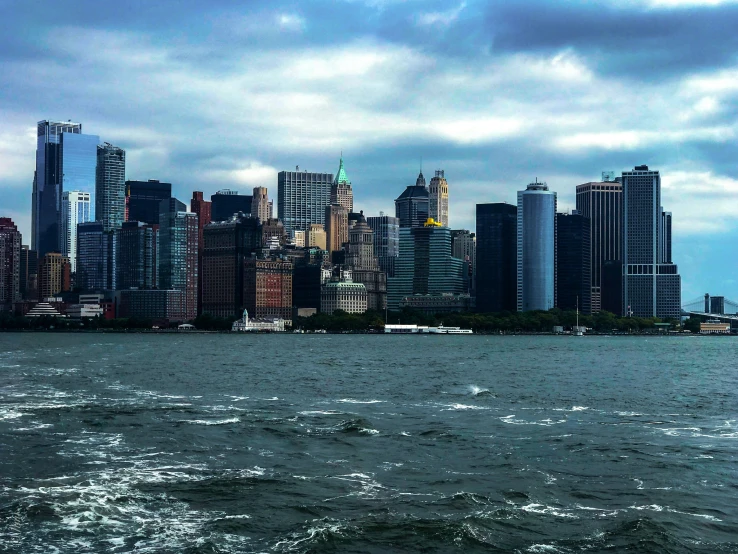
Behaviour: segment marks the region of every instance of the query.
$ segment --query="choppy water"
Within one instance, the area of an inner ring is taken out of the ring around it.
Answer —
[[[738,552],[738,343],[727,338],[463,337],[4,334],[0,336],[0,552],[530,552]]]

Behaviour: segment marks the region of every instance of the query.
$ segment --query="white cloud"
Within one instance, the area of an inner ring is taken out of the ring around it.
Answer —
[[[304,28],[306,23],[303,17],[302,17],[297,14],[283,13],[276,16],[276,21],[279,27],[284,30],[291,31],[302,31]]]
[[[426,12],[418,14],[415,19],[416,24],[420,26],[433,26],[438,25],[443,26],[447,26],[456,21],[459,17],[461,13],[466,7],[466,2],[461,2],[457,7],[441,12]]]

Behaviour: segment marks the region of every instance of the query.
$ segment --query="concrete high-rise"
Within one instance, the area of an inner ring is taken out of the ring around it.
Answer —
[[[476,263],[476,308],[478,312],[487,313],[517,310],[517,206],[505,203],[476,204]]]
[[[0,311],[11,311],[13,303],[21,301],[21,257],[22,237],[13,221],[9,218],[0,217]]]
[[[338,204],[346,208],[347,212],[353,212],[353,195],[351,183],[348,179],[345,170],[342,156],[341,156],[337,173],[332,185],[329,199],[331,204]]]
[[[295,171],[283,171],[278,173],[278,216],[283,222],[286,231],[291,238],[294,230],[302,230],[309,231],[311,223],[325,225],[326,206],[330,205],[330,193],[334,178],[333,174],[327,173],[310,173],[306,171],[300,171],[298,166]]]
[[[121,290],[132,289],[153,289],[157,287],[158,260],[157,252],[159,225],[149,225],[136,221],[129,221],[123,223],[120,229],[116,230],[117,240],[117,267],[116,288]]]
[[[102,222],[105,231],[112,231],[119,228],[125,220],[125,150],[107,143],[97,146],[97,162],[95,192],[95,220]]]
[[[445,227],[449,227],[449,193],[448,184],[444,174],[444,170],[435,170],[435,176],[430,180],[429,187],[429,217],[440,223]]]
[[[251,206],[251,215],[256,218],[261,222],[263,222],[273,218],[273,203],[268,197],[268,189],[265,187],[254,187],[253,192]]]
[[[102,221],[80,223],[77,227],[77,253],[75,281],[75,288],[86,291],[116,290],[116,258],[117,250],[116,245],[117,235],[116,231],[105,231]]]
[[[61,216],[61,247],[60,251],[62,255],[69,257],[71,265],[72,274],[76,272],[77,250],[77,225],[92,221],[92,211],[91,196],[89,192],[75,191],[65,191],[62,193]]]
[[[406,189],[395,201],[395,206],[396,216],[399,220],[401,228],[419,227],[422,228],[427,220],[430,216],[430,205],[429,193],[426,185],[426,181],[421,171],[417,177],[415,185],[410,185]]]
[[[39,300],[44,301],[48,298],[54,297],[59,293],[71,290],[71,278],[70,280],[71,269],[69,258],[57,252],[51,252],[46,254],[39,260],[38,279],[38,292]]]
[[[622,174],[624,203],[623,226],[624,243],[623,259],[624,263],[623,300],[624,315],[630,314],[640,317],[679,318],[681,313],[681,282],[676,265],[667,261],[670,242],[666,235],[670,235],[661,204],[661,184],[659,171],[651,170],[644,164]]]
[[[232,218],[235,214],[242,213],[250,216],[252,212],[253,200],[252,196],[239,194],[236,190],[222,189],[211,196],[211,221],[226,221]]]
[[[577,308],[584,314],[591,314],[591,306],[592,281],[591,272],[591,223],[589,219],[576,212],[572,214],[556,213],[556,258],[557,268],[556,272],[557,306],[563,310],[573,310]]]
[[[327,239],[326,232],[322,224],[311,224],[308,231],[307,244],[307,248],[319,248],[322,250],[327,250]]]
[[[517,221],[517,311],[549,310],[556,306],[556,290],[555,231],[557,202],[557,194],[549,190],[547,184],[535,182],[528,185],[527,190],[518,192]]]
[[[243,297],[244,307],[251,317],[257,318],[272,317],[279,317],[291,323],[292,317],[292,310],[293,266],[290,262],[278,259],[259,259],[251,258],[244,260],[243,277]]]
[[[139,221],[151,225],[159,225],[159,210],[161,201],[171,198],[171,191],[172,187],[171,183],[161,182],[157,180],[139,181],[129,181],[125,182],[126,192],[126,221]]]
[[[348,210],[343,206],[339,204],[331,204],[325,208],[325,220],[326,238],[327,242],[326,247],[329,252],[333,252],[341,250],[346,242],[348,242]]]
[[[198,293],[198,239],[199,231],[197,214],[186,211],[186,206],[178,200],[173,198],[161,201],[160,207],[158,260],[158,285],[159,289],[185,291],[185,313],[187,319],[194,319],[198,312],[197,303]]]
[[[614,181],[609,181],[585,183],[576,187],[576,211],[588,219],[590,223],[591,249],[591,272],[592,276],[591,293],[591,300],[592,312],[596,313],[603,309],[603,284],[604,264],[608,261],[622,262],[622,244],[623,194],[622,183]]]
[[[382,311],[386,306],[386,273],[380,269],[377,259],[374,254],[374,243],[373,232],[362,212],[359,219],[349,232],[348,250],[346,256],[346,264],[352,269],[353,283],[363,283],[367,292],[367,309]]]
[[[79,191],[91,194],[95,191],[98,136],[82,134],[82,124],[67,122],[56,122],[45,120],[37,124],[37,139],[36,166],[33,183],[32,218],[32,249],[38,252],[40,258],[49,252],[60,252],[65,242],[61,232],[62,219],[61,215],[62,195],[64,191]]]

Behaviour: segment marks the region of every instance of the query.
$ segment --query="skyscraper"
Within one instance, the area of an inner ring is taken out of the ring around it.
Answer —
[[[121,229],[116,230],[117,238],[117,267],[116,288],[121,290],[132,289],[153,289],[157,287],[158,260],[157,253],[158,235],[159,225],[149,225],[136,221],[123,222]]]
[[[38,291],[38,260],[37,253],[29,248],[27,245],[22,245],[20,253],[20,291],[22,299],[27,300],[32,300],[37,299]]]
[[[429,206],[429,194],[423,174],[420,172],[415,185],[408,186],[404,192],[395,200],[396,216],[399,220],[401,228],[408,227],[423,227],[430,215]]]
[[[379,216],[367,218],[367,223],[373,231],[374,251],[381,270],[385,272],[388,276],[394,276],[395,263],[396,259],[399,254],[399,232],[400,226],[398,217],[384,215],[381,211]]]
[[[624,313],[642,317],[679,318],[681,313],[681,282],[677,266],[667,260],[670,240],[665,237],[670,233],[667,229],[666,218],[661,207],[661,191],[659,171],[651,170],[644,164],[622,174],[624,205],[623,228],[624,239],[623,243],[624,277],[623,287]]]
[[[293,267],[291,263],[280,259],[259,259],[251,258],[244,260],[243,279],[243,295],[244,307],[251,317],[259,318],[268,317],[278,317],[291,322],[292,318],[292,305]]]
[[[283,171],[278,174],[278,216],[283,222],[287,233],[292,237],[293,230],[309,230],[311,224],[320,224],[325,225],[325,209],[330,203],[330,193],[333,182],[333,174],[325,173],[309,173],[305,171],[300,171],[298,166],[295,171]]]
[[[439,222],[445,227],[449,227],[449,192],[447,180],[445,178],[443,170],[436,170],[435,175],[431,180],[429,186],[429,209],[430,217]]]
[[[476,215],[477,262],[476,271],[476,302],[477,312],[488,313],[517,310],[517,206],[503,203],[491,203],[489,204],[476,204]]]
[[[97,146],[97,163],[95,193],[95,220],[102,222],[105,231],[111,231],[119,228],[125,219],[125,150],[107,143]]]
[[[77,227],[77,258],[75,266],[77,270],[75,277],[75,287],[84,291],[116,290],[116,242],[117,236],[115,231],[105,231],[102,221],[80,223]]]
[[[138,221],[152,225],[159,225],[159,210],[161,201],[171,198],[171,191],[172,187],[171,183],[167,183],[156,180],[150,180],[146,181],[126,181],[125,185],[126,189],[126,221]]]
[[[557,269],[556,273],[557,301],[557,306],[563,310],[574,310],[578,307],[581,313],[591,314],[591,239],[590,235],[591,225],[590,220],[577,212],[570,215],[562,213],[556,213],[556,257]]]
[[[347,212],[353,212],[353,195],[351,183],[348,179],[345,170],[342,156],[341,156],[337,173],[331,188],[329,200],[331,204],[338,204],[346,208]]]
[[[327,250],[327,239],[326,232],[322,224],[311,224],[308,233],[308,247],[310,248],[314,247],[319,248],[322,250]]]
[[[352,269],[353,283],[363,283],[367,292],[367,308],[380,311],[384,310],[386,305],[386,273],[380,269],[377,259],[374,255],[374,244],[373,233],[362,212],[359,219],[349,232],[348,250],[346,256],[347,265]]]
[[[387,301],[389,309],[398,310],[405,298],[415,295],[459,295],[464,291],[463,261],[451,256],[451,230],[428,221],[424,227],[405,227],[400,229],[400,253],[396,262],[395,276],[387,279]]]
[[[194,319],[197,315],[198,257],[198,219],[196,214],[186,211],[186,206],[175,198],[171,198],[160,202],[159,237],[158,260],[159,264],[158,273],[159,288],[167,290],[179,290],[185,292],[185,311],[187,319]]]
[[[254,187],[251,205],[251,215],[262,222],[273,218],[273,203],[268,197],[268,189],[265,187]]]
[[[50,297],[54,297],[59,293],[71,290],[70,268],[71,269],[69,258],[57,252],[51,252],[46,254],[39,260],[38,279],[38,292],[39,300],[43,301]]]
[[[211,196],[211,221],[227,221],[235,215],[233,214],[242,213],[249,216],[252,212],[253,198],[249,195],[243,195],[235,191],[228,189],[223,189],[212,195]]]
[[[552,309],[556,305],[555,292],[556,273],[555,250],[555,232],[557,197],[555,192],[550,191],[546,183],[535,182],[528,185],[527,190],[518,192],[517,225],[517,311],[546,310]]]
[[[67,122],[54,122],[45,120],[38,123],[37,133],[36,169],[34,174],[32,212],[32,248],[42,257],[48,252],[61,252],[64,242],[61,232],[61,205],[63,190],[80,191],[90,194],[94,192],[97,157],[96,152],[100,137],[82,134],[82,124]]]
[[[92,209],[90,193],[78,191],[65,191],[62,193],[61,228],[61,254],[69,257],[71,266],[71,272],[76,273],[77,249],[77,225],[92,221]]]
[[[22,240],[21,235],[13,221],[9,218],[0,217],[0,311],[12,309],[12,304],[21,300],[21,252]]]
[[[332,252],[339,251],[348,240],[348,212],[346,208],[339,204],[331,204],[325,208],[325,222],[327,245],[327,251]]]
[[[576,187],[576,210],[583,216],[589,219],[590,225],[591,247],[591,267],[592,281],[591,303],[593,314],[603,309],[603,275],[605,261],[622,261],[622,229],[623,203],[622,184],[613,180],[609,181],[585,183]]]
[[[467,230],[452,230],[452,256],[464,261],[465,293],[473,294],[475,286],[476,250],[476,235]]]
[[[199,191],[194,191],[190,204],[191,211],[197,215],[198,227],[198,267],[201,269],[198,272],[198,314],[202,309],[202,255],[204,248],[203,233],[204,227],[212,221],[212,202],[203,200],[203,193]]]

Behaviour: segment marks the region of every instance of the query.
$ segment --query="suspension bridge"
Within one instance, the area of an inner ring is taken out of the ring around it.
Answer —
[[[704,318],[730,322],[734,325],[738,323],[738,303],[731,300],[723,296],[711,296],[707,293],[703,297],[699,297],[690,301],[683,303],[682,308],[682,314],[686,316],[695,316]]]

